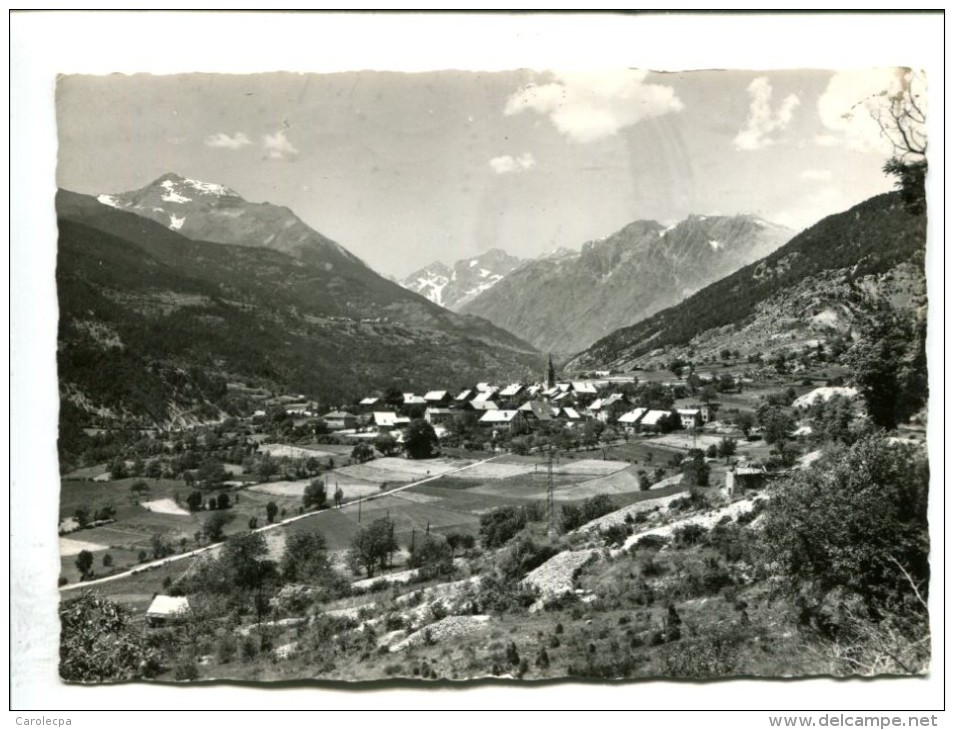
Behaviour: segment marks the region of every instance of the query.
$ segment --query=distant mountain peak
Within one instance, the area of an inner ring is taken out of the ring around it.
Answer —
[[[492,287],[522,262],[519,258],[512,256],[499,248],[492,248],[480,254],[459,260],[452,266],[436,261],[404,278],[402,286],[423,296],[433,302],[449,309],[455,310]]]
[[[308,226],[285,206],[249,202],[233,189],[225,185],[186,177],[174,172],[167,172],[142,188],[122,193],[105,193],[96,197],[100,203],[159,222],[168,228],[194,240],[271,249],[331,266],[349,266],[360,261],[351,252]]]
[[[579,252],[560,247],[520,266],[499,283],[493,294],[478,297],[460,310],[483,317],[529,341],[543,351],[570,353],[583,350],[602,336],[674,304],[713,281],[775,250],[795,233],[780,226],[754,223],[754,217],[693,214],[668,227],[654,220],[638,219],[605,237],[583,243]]]

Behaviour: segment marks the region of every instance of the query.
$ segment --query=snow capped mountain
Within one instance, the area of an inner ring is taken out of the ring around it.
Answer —
[[[343,247],[312,229],[286,208],[265,203],[252,203],[245,200],[233,189],[225,185],[191,179],[172,173],[167,173],[141,189],[122,193],[104,193],[95,198],[102,204],[151,219],[191,239],[212,242],[274,249],[301,258],[316,260],[333,267],[338,264],[346,268],[361,263],[359,259]]]
[[[492,287],[522,262],[519,258],[514,257],[499,249],[492,249],[475,257],[457,261],[452,268],[440,262],[435,262],[411,274],[401,282],[402,286],[423,296],[435,303],[453,310],[465,304]]]

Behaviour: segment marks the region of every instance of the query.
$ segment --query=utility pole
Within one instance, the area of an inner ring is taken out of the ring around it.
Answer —
[[[548,536],[552,539],[556,533],[555,523],[554,504],[553,464],[554,460],[554,450],[552,444],[548,450],[547,475],[548,480],[547,495],[547,516]]]
[[[361,522],[361,516],[362,502],[362,498],[360,495],[358,501],[359,506],[358,521],[359,525]]]

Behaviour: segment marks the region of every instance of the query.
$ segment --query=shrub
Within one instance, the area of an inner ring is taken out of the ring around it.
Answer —
[[[666,546],[669,542],[669,538],[661,535],[646,535],[639,538],[634,545],[634,549],[639,550],[650,550],[657,551]]]
[[[486,548],[494,548],[502,546],[524,528],[528,522],[538,520],[542,515],[542,510],[535,504],[520,506],[507,506],[499,507],[481,515],[479,533],[482,545]]]
[[[687,547],[697,545],[703,543],[709,530],[701,524],[691,523],[677,527],[673,531],[673,537],[675,544],[681,547]]]

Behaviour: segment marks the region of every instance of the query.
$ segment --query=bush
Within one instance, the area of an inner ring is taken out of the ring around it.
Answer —
[[[568,532],[577,528],[615,510],[615,505],[608,495],[595,495],[594,497],[584,500],[579,507],[571,505],[564,505],[561,510],[561,520],[563,531]]]
[[[661,535],[646,535],[639,538],[634,545],[634,549],[639,550],[650,550],[657,551],[666,546],[669,542],[669,538]]]
[[[498,563],[498,568],[505,580],[518,581],[531,571],[559,552],[548,544],[537,544],[528,535],[522,535],[506,552]]]
[[[499,507],[481,515],[479,533],[482,545],[486,548],[494,548],[502,546],[511,539],[525,527],[528,522],[541,519],[542,511],[538,505],[531,504],[522,506],[507,506]]]
[[[695,523],[692,523],[677,527],[673,531],[673,535],[674,543],[680,547],[687,547],[697,545],[703,543],[708,532],[708,530],[705,526]]]

